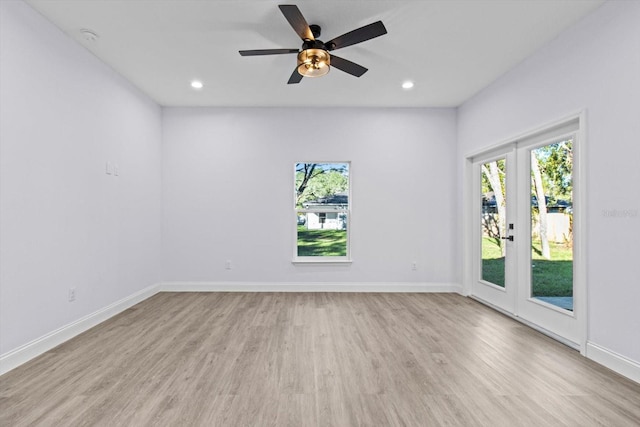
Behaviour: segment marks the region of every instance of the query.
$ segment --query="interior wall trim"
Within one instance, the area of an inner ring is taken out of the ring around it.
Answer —
[[[159,292],[399,292],[404,293],[417,292],[424,293],[428,292],[461,293],[463,288],[458,283],[406,283],[400,282],[390,283],[340,283],[318,282],[314,283],[250,282],[165,282],[152,285],[97,311],[59,328],[42,336],[7,353],[0,355],[0,375],[6,373],[103,322],[129,308],[151,297]]]
[[[461,285],[456,283],[404,283],[400,282],[370,283],[329,283],[325,282],[307,283],[228,282],[165,282],[152,285],[97,311],[53,331],[28,343],[0,356],[0,375],[5,373],[52,349],[57,346],[160,292],[401,292],[405,293],[409,292],[432,293],[443,292],[464,294]],[[640,364],[592,342],[587,342],[586,357],[640,384]]]
[[[439,292],[450,293],[462,293],[461,285],[456,283],[410,282],[344,282],[340,283],[332,282],[306,282],[302,283],[286,282],[162,282],[159,291],[170,292],[366,292],[435,293]]]
[[[159,288],[159,284],[154,284],[133,294],[81,318],[46,334],[7,353],[0,355],[0,375],[5,373],[54,348],[59,345],[101,323],[129,308],[143,301],[156,294]]]
[[[592,342],[588,342],[586,348],[586,357],[640,384],[640,363],[620,355],[613,351]]]

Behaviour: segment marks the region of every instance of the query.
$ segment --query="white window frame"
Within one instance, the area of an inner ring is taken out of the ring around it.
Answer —
[[[351,252],[351,240],[350,236],[351,232],[352,204],[352,166],[351,161],[325,161],[298,161],[293,164],[293,178],[292,183],[293,189],[292,193],[293,197],[292,203],[293,207],[293,217],[291,222],[295,227],[293,230],[293,259],[292,263],[301,265],[308,264],[321,264],[326,265],[339,264],[343,265],[352,263]],[[296,207],[297,194],[295,182],[296,170],[296,165],[301,163],[318,164],[347,164],[349,173],[348,176],[348,204],[346,209],[335,209],[331,210],[316,208],[300,209]],[[346,214],[346,256],[298,256],[298,244],[297,219],[300,214],[315,213],[329,213]]]

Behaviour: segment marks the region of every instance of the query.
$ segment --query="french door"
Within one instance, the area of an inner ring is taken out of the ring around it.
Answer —
[[[514,221],[516,217],[515,202],[516,188],[513,174],[516,164],[515,144],[510,144],[498,150],[476,157],[473,164],[474,214],[474,274],[475,278],[472,290],[473,295],[509,313],[516,313],[517,283],[516,243],[515,236],[516,232]]]
[[[577,151],[578,147],[579,123],[577,119],[528,136],[470,158],[469,169],[471,173],[471,202],[470,213],[472,220],[472,263],[471,295],[576,348],[581,348],[584,342],[584,304],[580,304],[585,293],[583,277],[575,274],[581,262],[581,253],[577,250],[579,217],[576,201],[580,187],[576,178],[579,170]]]

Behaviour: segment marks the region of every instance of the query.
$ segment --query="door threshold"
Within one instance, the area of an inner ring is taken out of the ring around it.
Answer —
[[[550,331],[520,317],[474,295],[469,295],[468,297],[488,307],[533,329],[565,345],[570,348],[579,352],[581,347],[579,343],[576,343]]]

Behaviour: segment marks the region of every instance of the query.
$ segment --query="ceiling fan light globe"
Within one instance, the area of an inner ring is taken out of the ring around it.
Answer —
[[[330,69],[330,56],[327,51],[322,49],[311,48],[301,51],[298,55],[298,67],[297,69],[300,74],[305,77],[318,77],[326,75]]]

